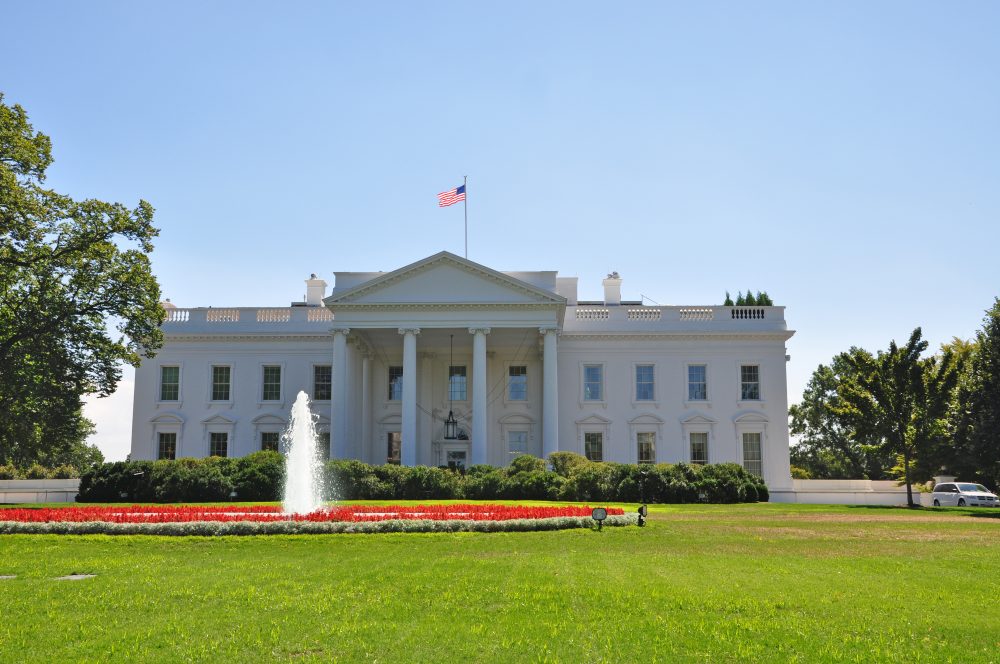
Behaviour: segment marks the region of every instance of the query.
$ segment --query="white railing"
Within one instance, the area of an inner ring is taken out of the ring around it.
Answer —
[[[307,309],[307,320],[310,322],[329,322],[333,320],[333,315],[331,311],[325,308],[314,307]]]
[[[576,309],[576,318],[579,320],[607,320],[610,315],[609,309],[599,309],[590,308],[586,309]]]
[[[165,322],[186,322],[189,317],[189,310],[173,308],[171,309],[165,309],[166,313]]]
[[[240,319],[240,310],[236,308],[209,308],[206,313],[206,320],[210,322],[238,322]]]
[[[262,308],[192,308],[188,309],[176,308],[166,310],[165,323],[177,330],[181,327],[190,330],[196,326],[223,327],[233,330],[242,329],[251,329],[256,325],[268,326],[285,324],[293,327],[301,325],[310,330],[319,329],[322,324],[329,325],[333,320],[333,313],[322,307],[264,307]]]
[[[627,320],[642,320],[646,321],[651,320],[660,320],[662,317],[662,310],[658,308],[631,308],[627,310]]]
[[[679,320],[684,321],[709,321],[714,320],[714,309],[709,307],[683,307],[678,309]]]
[[[257,322],[270,323],[278,323],[290,321],[291,316],[291,308],[269,308],[265,309],[257,309],[256,314],[256,318]]]

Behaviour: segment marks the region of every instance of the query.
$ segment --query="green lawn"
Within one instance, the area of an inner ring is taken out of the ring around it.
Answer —
[[[653,507],[647,528],[496,534],[354,535],[224,538],[0,536],[0,575],[17,575],[0,583],[0,662],[107,661],[489,661],[635,662],[691,660],[1000,662],[1000,517],[975,510],[918,510],[762,504],[758,505]],[[57,581],[52,578],[74,572],[98,575],[84,581]]]

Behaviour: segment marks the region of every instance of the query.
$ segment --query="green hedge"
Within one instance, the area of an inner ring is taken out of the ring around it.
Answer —
[[[682,464],[638,465],[590,462],[580,455],[561,451],[550,456],[551,471],[542,459],[525,455],[517,458],[507,467],[472,466],[464,474],[451,469],[422,466],[369,465],[355,460],[329,461],[325,468],[330,500],[498,499],[670,503],[728,503],[768,501],[768,490],[762,479],[750,474],[737,464],[694,465]],[[284,476],[284,458],[279,453],[267,451],[236,458],[181,459],[174,461],[139,461],[106,463],[83,475],[78,500],[82,502],[163,502],[280,501]]]

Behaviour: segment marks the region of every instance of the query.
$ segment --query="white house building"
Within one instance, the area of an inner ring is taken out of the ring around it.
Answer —
[[[614,273],[604,280],[603,302],[578,301],[576,278],[559,277],[555,271],[500,272],[445,251],[388,273],[337,272],[331,293],[315,275],[307,281],[306,301],[284,308],[177,308],[167,303],[164,348],[136,371],[131,459],[149,459],[215,455],[239,456],[277,446],[298,391],[310,394],[319,430],[332,458],[355,458],[366,462],[437,465],[506,464],[517,454],[544,456],[556,451],[573,451],[597,460],[624,462],[735,462],[762,476],[773,491],[790,490],[787,414],[785,342],[791,337],[781,307],[651,306],[621,300],[621,279]]]

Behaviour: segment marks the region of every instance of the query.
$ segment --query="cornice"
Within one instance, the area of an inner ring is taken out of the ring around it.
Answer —
[[[410,310],[433,311],[462,310],[508,310],[531,309],[548,309],[557,310],[563,305],[555,302],[509,303],[493,303],[489,302],[477,303],[431,303],[413,302],[373,303],[335,302],[328,305],[331,310],[340,311],[375,310]]]
[[[737,333],[691,333],[687,332],[637,333],[624,332],[603,334],[581,333],[568,332],[564,330],[560,335],[561,341],[579,340],[584,341],[610,341],[623,339],[645,341],[669,340],[676,341],[739,341],[743,340],[766,341],[786,341],[795,333],[790,331],[775,333],[757,333],[753,332]]]
[[[163,340],[173,342],[278,342],[299,341],[332,343],[332,335],[328,333],[323,335],[305,334],[301,335],[287,334],[195,334],[188,335],[172,334],[165,334]]]

